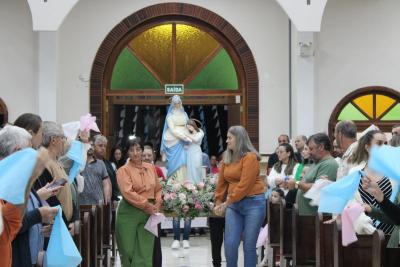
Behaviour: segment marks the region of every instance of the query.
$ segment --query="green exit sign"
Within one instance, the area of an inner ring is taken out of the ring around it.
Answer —
[[[184,85],[182,84],[165,84],[165,94],[184,94]]]

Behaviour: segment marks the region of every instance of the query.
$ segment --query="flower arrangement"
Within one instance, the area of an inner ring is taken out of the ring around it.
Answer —
[[[172,178],[165,181],[160,182],[162,186],[163,204],[164,213],[168,216],[183,218],[188,217],[193,218],[201,216],[210,216],[214,207],[214,195],[216,187],[216,182],[217,178],[216,175],[207,175],[203,181],[197,184],[193,184],[189,182],[181,183]]]

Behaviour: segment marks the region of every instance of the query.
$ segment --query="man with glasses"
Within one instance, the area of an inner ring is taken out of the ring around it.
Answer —
[[[334,134],[336,142],[338,147],[343,153],[340,161],[337,175],[337,179],[340,179],[348,174],[349,171],[352,166],[348,162],[348,160],[357,146],[357,127],[353,121],[339,121],[336,125]]]

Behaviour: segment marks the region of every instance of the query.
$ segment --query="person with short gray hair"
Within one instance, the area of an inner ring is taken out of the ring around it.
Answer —
[[[8,156],[14,152],[31,146],[31,142],[32,136],[25,129],[15,126],[10,125],[6,125],[3,129],[0,130],[0,159]]]
[[[56,180],[64,179],[68,181],[68,176],[58,159],[66,153],[65,144],[66,138],[60,125],[54,122],[46,121],[43,124],[43,135],[42,146],[48,149],[50,157],[50,159],[43,173],[35,183],[34,188],[37,190]],[[67,182],[56,196],[52,196],[46,201],[53,207],[59,205],[62,207],[64,221],[68,225],[74,220],[73,215],[73,204],[71,188],[70,184]]]
[[[48,147],[50,146],[51,141],[58,137],[66,139],[63,131],[61,125],[58,124],[54,122],[46,121],[44,122],[43,123],[43,136],[42,145],[47,148]],[[61,153],[64,151],[60,151],[60,155],[61,157]]]
[[[105,157],[106,150],[107,144],[107,139],[102,135],[96,135],[93,139],[93,145],[87,152],[87,160],[85,168],[81,174],[84,178],[85,184],[83,191],[79,196],[79,203],[86,205],[96,205],[100,203],[106,204],[111,201],[112,189],[110,178],[104,161]]]
[[[356,149],[357,147],[357,127],[353,121],[340,121],[336,124],[334,133],[336,142],[338,147],[343,153],[341,158],[339,162],[339,166],[338,170],[337,179],[340,179],[348,174],[349,170],[353,167],[349,162],[349,159]]]

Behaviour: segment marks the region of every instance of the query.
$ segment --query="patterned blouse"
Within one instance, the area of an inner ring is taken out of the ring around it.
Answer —
[[[374,197],[362,188],[362,185],[361,180],[359,185],[358,190],[364,203],[365,203],[371,206],[371,207],[375,207],[379,209],[380,207],[377,201]],[[390,199],[390,198],[392,194],[392,186],[389,178],[385,177],[383,177],[378,183],[378,185],[380,189],[383,193],[385,197],[385,198]],[[373,219],[373,225],[378,229],[383,231],[386,235],[390,235],[392,232],[394,228],[394,226],[392,225],[380,222],[376,219]]]

